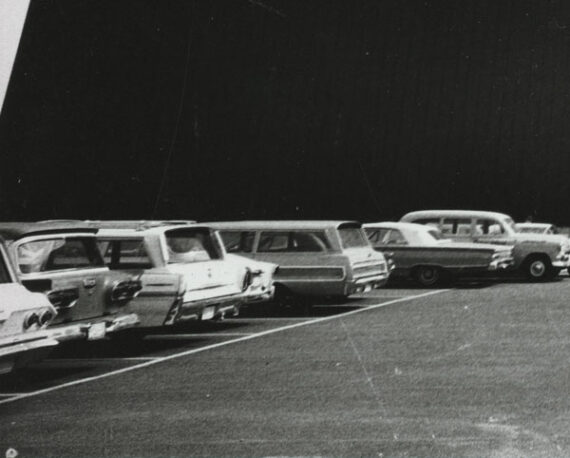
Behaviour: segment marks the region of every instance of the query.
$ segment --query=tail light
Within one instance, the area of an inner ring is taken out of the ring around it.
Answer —
[[[115,283],[110,292],[109,298],[111,303],[125,303],[134,298],[140,292],[142,288],[142,284],[140,280],[126,280]]]
[[[36,323],[39,323],[39,317],[37,313],[29,313],[25,318],[23,322],[23,326],[25,330],[28,329]]]
[[[243,279],[242,286],[242,291],[246,291],[252,283],[253,279],[253,275],[250,269],[248,268],[246,268],[246,272]]]
[[[49,291],[47,294],[49,300],[55,308],[59,310],[72,308],[76,303],[79,298],[79,290],[76,288],[69,288],[65,289],[61,289]]]
[[[49,322],[55,317],[55,314],[50,310],[46,310],[39,315],[38,322],[39,325],[42,326],[46,325]]]

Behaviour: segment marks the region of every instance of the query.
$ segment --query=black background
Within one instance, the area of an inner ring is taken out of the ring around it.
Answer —
[[[476,1],[318,0],[32,0],[0,123],[1,184],[0,217],[5,220],[31,220],[49,218],[183,218],[187,219],[326,218],[380,220],[398,218],[407,211],[428,208],[498,209],[520,220],[526,217],[563,224],[570,224],[570,5],[565,1],[485,0]]]

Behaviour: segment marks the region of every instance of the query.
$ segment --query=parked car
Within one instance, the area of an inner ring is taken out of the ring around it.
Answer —
[[[554,278],[561,270],[570,266],[570,241],[566,236],[547,234],[532,234],[519,232],[513,220],[508,215],[492,212],[460,210],[427,210],[412,212],[405,215],[399,221],[431,225],[437,227],[442,231],[443,237],[449,238],[455,241],[468,241],[483,243],[513,245],[514,268],[520,270],[529,280],[536,281]]]
[[[560,234],[559,229],[555,225],[547,223],[538,223],[527,222],[523,223],[516,223],[517,232],[524,233],[547,234]]]
[[[216,233],[209,226],[183,223],[172,224],[156,221],[100,221],[91,223],[99,228],[98,243],[105,262],[110,269],[127,272],[136,275],[141,279],[143,287],[141,292],[133,302],[132,307],[140,317],[142,327],[167,325],[190,320],[205,320],[238,314],[240,306],[244,303],[267,301],[273,297],[273,273],[278,267],[274,264],[257,262],[237,256],[227,255]]]
[[[395,266],[392,276],[410,277],[423,286],[434,286],[446,278],[470,274],[477,274],[506,269],[514,264],[511,246],[469,243],[469,242],[460,243],[447,240],[438,240],[433,234],[433,229],[423,225],[411,223],[390,222],[364,224],[365,231],[374,249],[393,259]]]
[[[91,340],[102,339],[104,335],[138,325],[138,317],[128,309],[128,304],[136,295],[141,287],[140,281],[122,273],[112,272],[106,267],[98,250],[95,237],[97,229],[69,222],[40,222],[38,223],[0,223],[0,235],[5,239],[18,276],[24,286],[30,291],[44,293],[57,311],[57,315],[48,328],[52,337],[59,341],[85,338]]]
[[[42,359],[59,343],[46,333],[46,326],[56,317],[56,311],[44,294],[32,293],[19,283],[8,255],[3,241],[0,241],[0,374],[5,374],[11,371]]]
[[[275,276],[276,294],[282,297],[288,297],[292,295],[305,296],[348,296],[355,293],[362,293],[385,285],[390,273],[383,255],[373,250],[368,241],[360,223],[347,221],[239,221],[207,223],[218,229],[228,253],[246,256],[252,259],[276,263],[280,267]]]

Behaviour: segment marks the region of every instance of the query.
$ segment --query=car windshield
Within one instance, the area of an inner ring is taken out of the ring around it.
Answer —
[[[179,229],[173,229],[165,232],[168,254],[168,263],[186,263],[201,262],[222,258],[221,250],[216,240],[207,228],[183,228]]]
[[[502,221],[504,224],[504,225],[511,229],[514,232],[519,232],[519,230],[516,225],[516,224],[512,218],[508,217],[507,217]]]
[[[96,243],[94,238],[84,237],[70,237],[64,238],[35,240],[19,245],[17,249],[17,260],[19,269],[23,273],[30,273],[59,270],[65,269],[88,268],[104,266],[103,260],[97,248]]]

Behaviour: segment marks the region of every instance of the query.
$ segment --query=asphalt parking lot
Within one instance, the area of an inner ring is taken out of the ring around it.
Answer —
[[[240,317],[217,323],[198,323],[168,332],[157,328],[143,339],[95,342],[61,348],[45,361],[0,381],[0,448],[14,448],[22,456],[104,456],[241,455],[272,456],[294,455],[409,456],[566,456],[570,454],[569,337],[568,302],[570,279],[566,278],[538,285],[519,282],[468,282],[445,289],[424,290],[401,285],[376,291],[343,303],[321,303],[309,308],[277,310],[259,307],[243,311]]]

